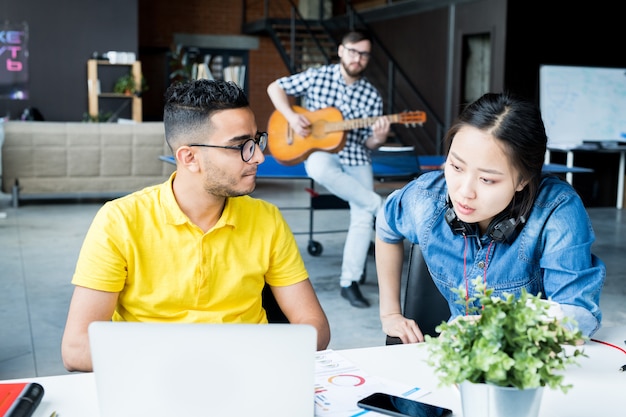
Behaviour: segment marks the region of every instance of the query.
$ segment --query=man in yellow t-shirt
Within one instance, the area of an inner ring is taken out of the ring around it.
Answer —
[[[261,296],[265,284],[269,285],[276,300],[290,323],[310,324],[317,329],[319,350],[326,349],[330,338],[329,323],[311,284],[293,235],[278,209],[274,205],[248,196],[255,189],[257,166],[264,161],[263,151],[267,142],[267,134],[258,131],[254,115],[242,90],[231,82],[198,80],[172,86],[167,90],[164,114],[165,138],[176,159],[176,171],[166,183],[153,186],[107,203],[97,213],[84,240],[72,281],[75,286],[62,343],[62,357],[66,368],[71,371],[91,371],[92,367],[87,328],[92,321],[145,321],[228,323],[268,323]]]

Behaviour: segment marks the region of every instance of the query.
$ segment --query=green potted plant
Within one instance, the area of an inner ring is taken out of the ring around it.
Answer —
[[[438,337],[425,336],[430,355],[427,361],[439,376],[440,385],[458,385],[460,390],[464,417],[523,416],[537,415],[544,386],[565,391],[572,387],[564,382],[564,376],[560,373],[569,365],[577,363],[577,357],[586,355],[580,347],[573,347],[586,339],[582,334],[574,321],[566,317],[556,317],[551,310],[555,304],[522,290],[521,295],[506,294],[502,297],[492,297],[493,289],[487,289],[480,276],[472,284],[478,297],[466,297],[466,291],[462,287],[454,291],[460,296],[458,302],[470,306],[478,299],[483,307],[479,315],[470,315],[453,321],[441,323],[437,328]],[[471,313],[478,312],[476,307],[467,309]]]
[[[113,89],[114,93],[130,95],[134,94],[136,89],[136,85],[135,80],[132,74],[125,74],[117,79]]]
[[[137,84],[133,75],[129,73],[124,75],[117,79],[113,89],[114,93],[129,95],[135,94],[139,96],[142,92],[148,89],[145,79],[141,76],[141,85],[137,85]]]
[[[192,67],[193,63],[186,49],[183,45],[178,44],[171,50],[170,55],[169,67],[170,71],[169,77],[172,82],[186,82],[191,80]]]

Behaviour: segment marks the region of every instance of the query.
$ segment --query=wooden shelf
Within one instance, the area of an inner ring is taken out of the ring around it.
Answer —
[[[100,66],[125,66],[129,67],[137,86],[141,86],[142,80],[142,73],[140,60],[132,63],[120,63],[112,64],[108,61],[91,59],[87,61],[88,83],[88,111],[91,117],[97,118],[99,113],[99,99],[132,99],[132,119],[137,122],[142,122],[142,97],[135,95],[128,95],[110,92],[100,92],[100,82],[98,72]]]

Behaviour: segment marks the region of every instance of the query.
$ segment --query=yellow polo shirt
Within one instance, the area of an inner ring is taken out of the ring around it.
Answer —
[[[267,202],[247,196],[228,198],[222,216],[214,227],[205,233],[190,221],[177,205],[172,190],[174,173],[166,183],[150,187],[107,203],[98,211],[89,229],[81,249],[72,281],[74,285],[110,292],[119,292],[118,304],[112,320],[119,321],[149,321],[234,323],[264,323],[268,320],[262,307],[261,292],[265,282],[274,286],[286,286],[305,280],[308,275],[292,233],[277,207]]]

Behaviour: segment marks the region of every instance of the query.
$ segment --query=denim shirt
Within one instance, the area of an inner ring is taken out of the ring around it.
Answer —
[[[466,286],[466,280],[472,280],[479,276],[494,290],[493,297],[506,292],[519,296],[523,287],[531,294],[541,293],[542,297],[557,302],[566,316],[573,318],[584,335],[591,336],[600,326],[602,316],[599,301],[606,272],[605,264],[590,251],[595,237],[589,217],[579,196],[569,184],[556,177],[545,176],[542,180],[537,198],[525,225],[511,244],[493,241],[488,235],[481,235],[476,227],[476,234],[464,236],[454,233],[444,218],[447,207],[447,187],[442,171],[424,173],[401,189],[390,194],[377,218],[377,236],[386,243],[397,243],[405,240],[419,244],[433,280],[448,302],[453,317],[466,314],[464,303],[457,304],[458,296],[452,289]]]

